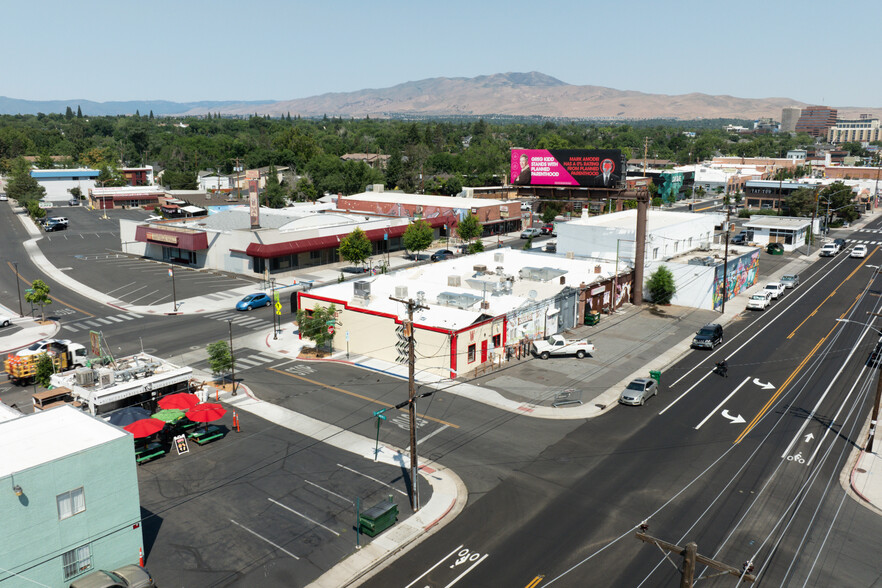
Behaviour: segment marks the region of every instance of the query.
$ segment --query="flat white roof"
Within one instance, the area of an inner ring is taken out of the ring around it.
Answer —
[[[769,216],[764,217],[752,217],[750,221],[743,225],[748,228],[770,228],[795,229],[809,226],[812,222],[810,218],[802,218],[788,217],[784,218]]]
[[[593,216],[582,216],[568,221],[567,225],[576,225],[636,230],[637,216],[637,209],[631,209],[618,212]],[[649,210],[647,214],[647,232],[653,231],[675,225],[707,219],[709,215],[695,213]]]
[[[359,194],[344,197],[339,199],[396,204],[403,204],[457,208],[466,208],[490,206],[516,202],[493,199],[475,198],[466,198],[430,195],[413,194],[389,192],[364,192]]]
[[[3,458],[0,462],[0,477],[4,477],[102,444],[130,434],[125,431],[71,406],[63,406],[45,411],[35,413],[0,423],[0,446],[3,452]]]

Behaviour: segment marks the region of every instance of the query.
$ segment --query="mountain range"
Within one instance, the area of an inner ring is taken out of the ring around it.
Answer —
[[[587,85],[572,85],[538,72],[527,72],[451,78],[441,77],[403,83],[387,88],[323,94],[311,97],[284,101],[211,101],[180,103],[165,101],[96,102],[81,100],[65,100],[38,102],[0,97],[0,114],[62,112],[70,105],[75,112],[78,105],[86,115],[133,114],[137,109],[143,115],[152,110],[155,115],[201,115],[210,112],[225,115],[252,115],[319,117],[324,115],[342,117],[411,118],[499,116],[608,120],[632,120],[660,118],[688,120],[725,118],[751,120],[766,117],[780,120],[782,108],[789,106],[803,107],[807,104],[785,97],[773,97],[756,99],[698,93],[675,95],[654,94]],[[882,117],[882,107],[839,107],[840,118],[856,118],[860,112]]]

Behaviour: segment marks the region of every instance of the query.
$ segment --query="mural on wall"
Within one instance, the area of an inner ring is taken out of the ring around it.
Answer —
[[[758,249],[729,261],[726,273],[725,287],[728,293],[725,300],[730,300],[742,292],[756,284],[760,253]],[[723,301],[723,266],[718,266],[715,270],[715,274],[713,298],[713,309],[719,311]]]

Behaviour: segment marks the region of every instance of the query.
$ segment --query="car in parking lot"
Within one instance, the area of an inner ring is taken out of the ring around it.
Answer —
[[[236,310],[242,311],[251,310],[254,308],[269,306],[272,302],[270,296],[264,293],[254,293],[246,296],[236,304]]]
[[[146,568],[133,564],[123,566],[112,571],[99,570],[76,579],[70,584],[70,588],[147,588],[155,586],[154,580]]]
[[[618,403],[630,405],[643,405],[648,398],[657,395],[658,391],[657,383],[654,379],[648,378],[637,378],[632,380],[621,394]]]
[[[541,235],[541,230],[537,228],[528,228],[521,233],[520,236],[521,239],[529,239],[537,237]]]
[[[771,282],[766,284],[763,290],[771,295],[771,299],[776,300],[780,297],[783,296],[786,288],[783,284],[776,282]]]
[[[850,254],[850,257],[855,258],[862,258],[866,257],[867,249],[866,245],[858,244],[853,247]]]
[[[818,256],[834,256],[840,251],[836,244],[832,243],[826,243],[821,249]]]
[[[714,323],[709,323],[700,329],[696,334],[691,344],[691,348],[707,348],[712,349],[717,345],[723,343],[723,329],[722,325]]]
[[[800,282],[800,278],[798,274],[788,274],[781,277],[780,283],[784,285],[786,289],[790,289],[794,288],[798,286]]]
[[[440,249],[431,254],[430,259],[433,262],[435,262],[453,258],[455,256],[454,252],[448,249]]]
[[[748,301],[746,307],[747,309],[758,310],[764,310],[769,307],[771,298],[769,294],[763,293],[758,293],[751,296]]]

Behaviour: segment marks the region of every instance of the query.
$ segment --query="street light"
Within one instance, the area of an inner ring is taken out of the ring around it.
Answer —
[[[232,325],[232,319],[228,319],[230,344],[231,366],[232,388],[232,397],[237,395],[235,375],[235,362],[233,350]]]
[[[23,310],[21,297],[20,286],[20,278],[18,270],[18,266],[17,262],[12,262],[14,266],[15,270],[16,278],[16,283],[18,296],[18,300],[20,309],[20,318],[23,318]]]

